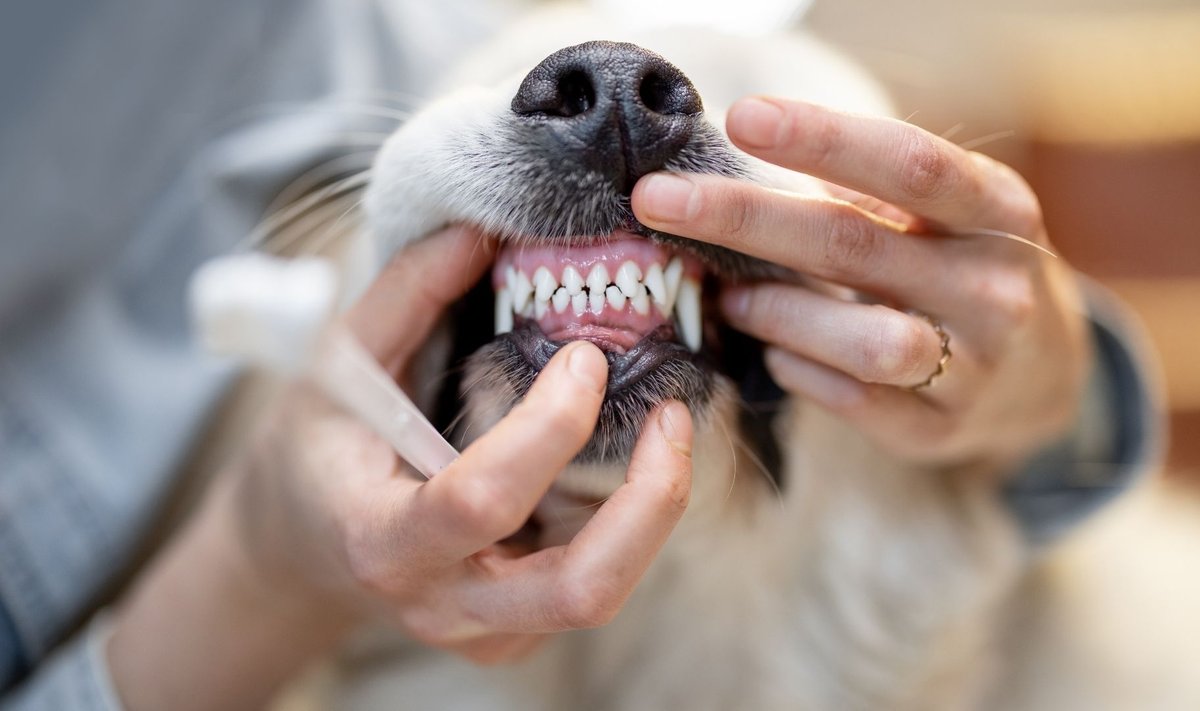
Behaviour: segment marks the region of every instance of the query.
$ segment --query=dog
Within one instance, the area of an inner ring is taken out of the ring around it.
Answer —
[[[563,472],[531,523],[541,546],[567,541],[620,482],[645,414],[668,397],[685,401],[697,423],[692,502],[671,539],[617,619],[602,628],[559,635],[530,659],[510,667],[480,668],[377,630],[354,643],[339,659],[328,706],[365,711],[401,708],[496,709],[980,709],[995,693],[997,637],[1023,569],[1021,539],[989,479],[964,471],[933,471],[891,459],[850,427],[801,399],[785,396],[765,377],[759,344],[721,324],[711,298],[718,283],[780,276],[779,268],[735,252],[647,229],[633,218],[627,196],[638,176],[657,169],[721,174],[810,195],[822,191],[817,182],[751,158],[730,145],[719,122],[731,100],[749,93],[775,93],[860,113],[893,114],[885,94],[862,69],[802,32],[747,41],[695,28],[637,34],[606,25],[579,9],[555,7],[518,24],[465,60],[444,95],[420,109],[385,142],[363,196],[362,235],[384,256],[444,225],[465,222],[501,239],[493,273],[456,309],[431,368],[463,377],[448,379],[462,396],[441,397],[442,421],[455,418],[464,444],[499,420],[524,394],[538,371],[565,341],[583,336],[603,347],[610,364],[610,383],[596,431],[573,465]]]

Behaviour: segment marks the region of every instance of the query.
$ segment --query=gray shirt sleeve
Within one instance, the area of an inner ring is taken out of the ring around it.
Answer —
[[[1133,485],[1162,462],[1164,424],[1155,384],[1153,361],[1142,352],[1145,339],[1130,314],[1103,289],[1087,280],[1083,281],[1091,318],[1094,365],[1077,421],[1067,437],[1036,455],[1008,485],[1003,496],[1030,544],[1043,547],[1064,535],[1093,513]]]
[[[110,627],[108,616],[100,615],[89,626],[61,647],[37,669],[36,673],[0,701],[0,711],[123,711],[111,679],[105,659],[104,650]]]

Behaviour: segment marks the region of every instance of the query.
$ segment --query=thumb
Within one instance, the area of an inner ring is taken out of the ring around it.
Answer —
[[[496,242],[473,229],[456,225],[409,244],[394,255],[361,298],[344,316],[344,321],[370,353],[392,373],[401,372],[415,353],[423,346],[430,332],[447,307],[462,297],[476,283],[493,261]]]

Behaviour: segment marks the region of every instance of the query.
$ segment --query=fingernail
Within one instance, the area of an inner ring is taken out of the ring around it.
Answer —
[[[748,315],[751,296],[750,289],[745,287],[733,287],[727,289],[722,293],[721,300],[721,306],[726,316],[731,319],[743,319]]]
[[[598,393],[602,393],[605,389],[607,378],[607,362],[604,356],[598,348],[590,343],[582,342],[569,347],[573,350],[568,354],[568,370],[577,380]]]
[[[696,193],[695,187],[691,181],[678,175],[667,173],[656,173],[642,178],[640,186],[641,200],[641,211],[646,217],[663,222],[680,222],[689,220],[695,215],[696,209],[694,197]]]
[[[740,101],[734,104],[727,116],[727,130],[732,138],[745,146],[753,148],[770,148],[778,145],[780,124],[784,117],[784,110],[779,106],[763,99],[751,97]]]
[[[676,402],[663,407],[659,413],[659,424],[665,440],[671,447],[681,454],[687,457],[691,457],[691,429],[690,412],[682,403]],[[675,421],[680,418],[687,418],[686,424]],[[686,426],[686,431],[682,428]]]

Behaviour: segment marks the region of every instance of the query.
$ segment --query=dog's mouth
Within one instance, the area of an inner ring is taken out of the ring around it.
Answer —
[[[701,291],[703,266],[694,256],[619,229],[612,235],[580,247],[510,245],[500,252],[491,278],[495,292],[495,323],[497,335],[508,334],[530,363],[540,369],[557,348],[569,341],[588,340],[608,354],[613,371],[609,387],[612,394],[627,388],[669,358],[688,358],[698,353],[702,346]]]
[[[596,430],[576,461],[595,463],[628,459],[647,413],[669,398],[681,400],[700,416],[712,395],[716,369],[705,336],[703,289],[709,274],[703,261],[685,249],[619,229],[608,235],[573,239],[571,245],[509,241],[500,248],[492,273],[495,338],[470,356],[468,386],[476,391],[471,398],[501,404],[498,415],[524,396],[536,376],[560,348],[573,341],[586,340],[603,350],[609,364],[608,383]]]

